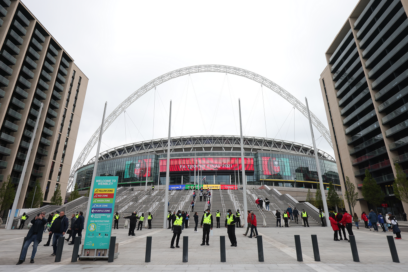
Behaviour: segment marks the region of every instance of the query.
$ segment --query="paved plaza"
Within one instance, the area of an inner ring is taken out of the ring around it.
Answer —
[[[170,249],[171,230],[157,229],[136,231],[136,237],[128,237],[126,229],[114,230],[113,235],[117,237],[119,245],[119,256],[112,264],[105,261],[80,261],[71,264],[72,247],[65,243],[61,263],[54,263],[54,257],[50,256],[52,248],[43,246],[47,237],[45,233],[43,242],[39,245],[34,265],[29,263],[31,248],[28,252],[26,262],[21,266],[16,265],[22,242],[27,230],[0,231],[0,271],[62,271],[75,270],[98,271],[121,271],[126,270],[149,271],[166,271],[170,270],[185,271],[197,270],[202,271],[217,271],[221,270],[242,271],[366,271],[408,271],[408,237],[395,241],[401,263],[393,263],[391,257],[386,235],[392,235],[392,233],[375,233],[365,229],[355,230],[360,263],[353,262],[351,252],[350,245],[347,241],[333,242],[333,231],[329,228],[314,227],[306,228],[298,226],[287,228],[259,228],[259,233],[263,238],[264,254],[265,262],[258,263],[257,240],[242,236],[243,229],[237,229],[238,248],[231,247],[226,232],[226,228],[214,229],[213,234],[210,238],[210,246],[200,246],[202,235],[201,228],[197,233],[191,228],[183,230],[182,236],[189,236],[188,263],[182,263],[182,237],[180,241],[180,249]],[[321,262],[314,262],[311,238],[311,234],[317,234],[319,245]],[[303,254],[303,262],[297,262],[294,238],[296,234],[300,234]],[[146,236],[152,236],[152,257],[150,263],[145,263]],[[226,251],[227,259],[226,263],[220,263],[220,237],[226,235]]]

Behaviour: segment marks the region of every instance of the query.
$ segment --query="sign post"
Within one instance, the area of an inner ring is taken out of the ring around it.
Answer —
[[[118,176],[99,176],[95,178],[89,209],[87,212],[88,220],[87,222],[84,246],[85,254],[80,258],[85,258],[89,256],[91,258],[108,258],[108,251],[111,238],[112,223],[114,215],[114,209],[118,180]]]

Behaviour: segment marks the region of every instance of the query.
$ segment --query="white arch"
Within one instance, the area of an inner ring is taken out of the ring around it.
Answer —
[[[178,69],[162,75],[152,80],[134,92],[127,98],[106,118],[103,130],[104,133],[120,114],[139,98],[150,90],[163,83],[172,79],[183,76],[195,73],[204,73],[208,72],[225,73],[244,77],[259,83],[278,94],[290,103],[308,119],[307,109],[305,105],[286,90],[270,80],[260,75],[250,71],[236,67],[221,65],[197,65]],[[68,183],[68,189],[73,188],[74,177],[76,170],[82,166],[97,141],[99,132],[101,127],[99,126],[81,152],[74,165],[71,170]],[[312,123],[333,148],[329,131],[317,117],[311,112]]]

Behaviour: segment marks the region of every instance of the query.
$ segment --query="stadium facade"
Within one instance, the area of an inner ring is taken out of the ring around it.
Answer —
[[[193,184],[196,176],[196,184],[209,186],[213,189],[232,188],[226,185],[237,185],[242,184],[240,143],[240,136],[188,136],[171,138],[170,171],[170,186],[175,189],[189,188],[189,185]],[[273,186],[307,188],[317,188],[318,178],[313,147],[298,143],[280,140],[254,137],[244,137],[245,161],[245,171],[248,185],[259,185],[264,184]],[[147,186],[158,185],[164,185],[166,180],[167,152],[168,139],[156,139],[120,146],[100,153],[97,172],[97,176],[119,176],[119,187],[138,186],[145,186],[147,177]],[[340,182],[336,163],[333,157],[323,151],[317,150],[325,188],[332,182],[340,191]],[[95,158],[91,158],[88,164],[78,169],[75,174],[75,182],[80,190],[86,190],[90,187],[94,165]]]

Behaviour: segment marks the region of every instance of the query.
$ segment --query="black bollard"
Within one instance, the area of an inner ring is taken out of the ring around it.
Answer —
[[[356,243],[355,237],[352,235],[349,236],[349,237],[351,249],[353,257],[353,261],[356,262],[360,262],[357,248]]]
[[[24,237],[23,243],[22,246],[19,257],[19,260],[21,260],[21,256],[24,245],[27,239],[27,237]],[[26,257],[25,255],[23,262],[24,260],[25,262]]]
[[[115,236],[111,236],[109,248],[108,257],[108,262],[114,262],[115,249],[116,245],[116,238]]]
[[[183,236],[183,259],[182,257],[183,262],[188,262],[188,236]]]
[[[80,236],[75,238],[73,250],[71,262],[77,262],[79,249],[80,247],[81,240],[82,236],[81,238]]]
[[[220,236],[220,254],[221,262],[226,262],[226,257],[225,240],[225,236]]]
[[[259,262],[264,262],[263,245],[262,237],[263,236],[259,235],[257,237],[258,254],[258,258]]]
[[[63,250],[64,242],[64,236],[60,236],[57,241],[57,247],[55,259],[55,262],[60,262],[61,260]]]
[[[296,235],[294,236],[295,240],[296,251],[297,257],[297,261],[301,262],[303,261],[301,245],[300,236],[298,235]]]
[[[314,257],[315,261],[320,261],[320,256],[318,244],[317,235],[311,235],[312,242],[313,246]]]
[[[395,244],[393,236],[387,236],[387,238],[391,254],[393,262],[395,262],[399,263],[399,259]]]
[[[146,242],[146,247],[145,262],[150,262],[151,260],[151,255],[152,241],[152,237],[150,236],[148,236]]]

